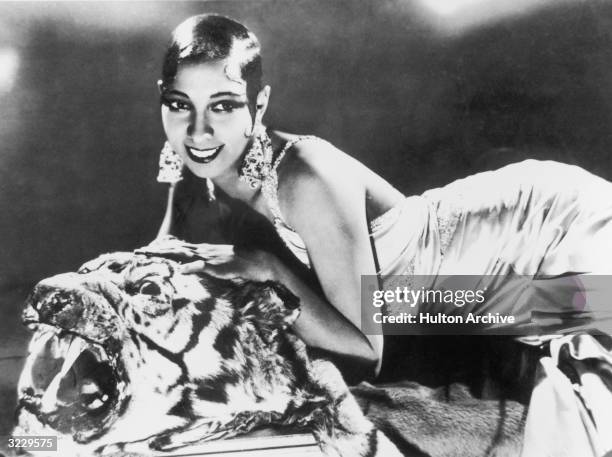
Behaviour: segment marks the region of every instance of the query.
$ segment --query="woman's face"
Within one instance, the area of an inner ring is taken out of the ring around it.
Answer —
[[[245,133],[249,132],[254,122],[248,108],[246,83],[242,78],[229,75],[227,59],[222,61],[181,65],[172,84],[163,91],[161,96],[162,104],[161,110],[164,129],[170,144],[183,160],[188,168],[197,176],[203,178],[236,178],[240,160],[249,140]]]

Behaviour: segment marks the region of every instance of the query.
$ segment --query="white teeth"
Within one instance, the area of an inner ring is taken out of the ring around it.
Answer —
[[[98,392],[100,392],[100,390],[98,386],[95,382],[91,381],[85,381],[81,387],[80,392],[83,394],[94,394]]]
[[[108,401],[109,397],[106,393],[100,398],[96,398],[86,405],[87,409],[94,410],[104,405]],[[81,389],[81,394],[93,394],[101,392],[97,385],[92,382],[87,382]]]
[[[35,333],[28,347],[28,352],[31,354],[36,354],[41,353],[50,338],[52,338],[56,333],[52,331],[43,331]]]
[[[51,382],[41,399],[41,412],[46,413],[51,412],[56,409],[57,401],[57,395],[62,378],[66,375],[78,357],[87,347],[87,343],[82,339],[78,337],[73,337],[72,341],[68,342],[67,339],[62,339],[61,345],[64,346],[69,344],[65,355],[65,359],[60,371]]]
[[[192,154],[197,157],[203,159],[211,157],[219,150],[219,147],[214,148],[210,149],[206,149],[202,150],[189,147],[191,148],[189,148]]]
[[[81,387],[80,392],[83,395],[98,395],[102,394],[100,387],[94,381],[88,380],[90,381],[85,381]],[[109,399],[108,394],[104,394],[100,397],[94,398],[91,402],[85,405],[89,410],[93,410],[97,409],[105,404]]]
[[[87,407],[88,409],[93,410],[103,406],[104,403],[99,399],[95,399],[95,400],[88,404]]]
[[[35,383],[33,377],[33,369],[35,362],[40,354],[44,351],[47,344],[51,338],[55,337],[56,333],[49,329],[43,329],[39,328],[34,334],[28,346],[29,355],[22,370],[22,374],[19,379],[18,386],[18,391],[22,393],[30,390]]]

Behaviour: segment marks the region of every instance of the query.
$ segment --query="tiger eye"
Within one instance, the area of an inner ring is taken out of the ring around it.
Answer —
[[[139,289],[139,293],[145,295],[152,295],[152,296],[161,294],[161,290],[159,285],[153,282],[149,281],[147,281],[141,285]]]
[[[124,270],[127,265],[125,263],[115,262],[110,263],[112,264],[107,265],[107,268],[114,273],[120,273]]]

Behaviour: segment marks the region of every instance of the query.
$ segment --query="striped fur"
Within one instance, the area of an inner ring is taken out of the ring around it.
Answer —
[[[84,265],[78,272],[59,275],[39,282],[25,306],[24,322],[35,331],[30,353],[20,380],[16,435],[63,435],[62,455],[76,456],[177,449],[191,444],[243,434],[266,425],[304,427],[313,431],[327,456],[387,456],[400,455],[393,445],[364,418],[337,369],[326,360],[310,360],[304,345],[289,328],[299,314],[298,299],[280,284],[227,281],[205,275],[180,274],[175,260],[132,253],[106,254]]]

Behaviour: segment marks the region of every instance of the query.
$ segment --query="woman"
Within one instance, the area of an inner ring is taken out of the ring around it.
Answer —
[[[243,26],[224,17],[209,15],[191,18],[178,26],[166,56],[160,85],[163,123],[169,145],[164,154],[174,156],[169,163],[179,160],[198,178],[211,181],[230,198],[241,201],[273,223],[281,236],[299,259],[315,269],[324,294],[317,293],[275,257],[260,251],[245,251],[235,255],[210,249],[199,254],[206,260],[201,270],[218,275],[226,274],[260,280],[275,279],[287,285],[301,300],[304,305],[295,329],[308,344],[339,355],[353,357],[360,366],[373,368],[380,363],[382,352],[381,336],[365,336],[359,330],[360,279],[362,274],[376,274],[366,220],[372,220],[394,207],[404,198],[397,190],[360,164],[324,141],[265,130],[262,123],[270,95],[270,86],[262,86],[259,46],[255,37]],[[174,216],[169,211],[159,234],[171,233],[171,222]]]
[[[268,130],[262,124],[270,96],[270,86],[263,86],[259,44],[253,34],[234,20],[212,14],[191,17],[176,28],[165,58],[160,88],[162,121],[168,141],[162,152],[160,180],[172,183],[168,207],[159,238],[149,250],[165,253],[181,251],[198,260],[185,268],[219,276],[280,281],[301,299],[302,311],[294,328],[309,346],[349,360],[362,374],[379,372],[384,346],[381,335],[365,335],[360,331],[361,275],[377,275],[383,288],[391,285],[393,275],[526,275],[536,279],[534,289],[539,290],[538,278],[581,273],[608,273],[612,268],[612,184],[576,167],[550,162],[528,161],[460,180],[445,187],[407,198],[372,171],[323,140]],[[319,290],[278,257],[264,250],[235,250],[226,246],[189,244],[162,237],[169,234],[186,235],[176,223],[186,224],[194,198],[199,200],[207,188],[211,196],[214,188],[272,225],[293,256],[317,276]],[[580,321],[572,330],[585,330],[596,316],[611,317],[603,312]],[[187,185],[175,187],[183,167],[190,178]],[[529,325],[529,308],[521,308],[519,313]],[[474,312],[491,311],[484,306]],[[184,205],[185,194],[191,203]]]

